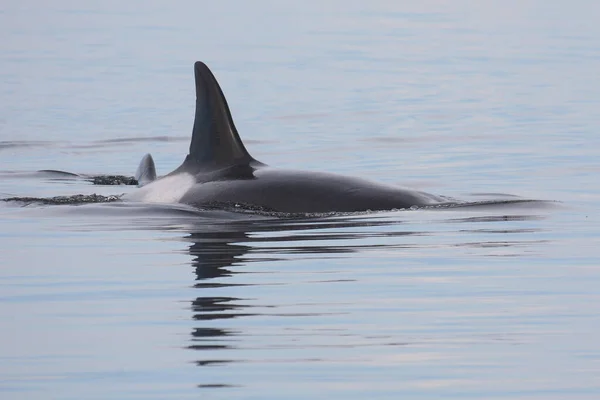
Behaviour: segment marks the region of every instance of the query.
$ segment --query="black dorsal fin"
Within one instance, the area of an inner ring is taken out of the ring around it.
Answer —
[[[197,61],[194,65],[196,93],[196,109],[192,137],[187,162],[194,162],[204,169],[220,168],[232,165],[263,165],[250,156],[242,142],[232,119],[228,104],[218,83],[211,71],[203,62]]]

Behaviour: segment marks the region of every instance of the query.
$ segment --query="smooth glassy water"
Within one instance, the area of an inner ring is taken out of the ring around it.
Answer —
[[[0,198],[19,196],[46,197],[77,194],[117,195],[137,189],[129,186],[95,186],[86,181],[36,172],[48,169],[84,174],[133,174],[143,154],[152,152],[160,175],[174,170],[187,154],[194,113],[193,61],[206,61],[221,84],[246,147],[254,157],[272,166],[343,173],[466,200],[527,198],[551,202],[445,209],[425,209],[299,218],[120,203],[62,206],[0,202],[0,398],[5,399],[169,399],[190,398],[239,399],[374,398],[597,399],[600,395],[600,218],[599,214],[600,132],[600,5],[593,1],[566,2],[322,2],[293,5],[281,2],[100,2],[94,3],[10,1],[0,7]]]

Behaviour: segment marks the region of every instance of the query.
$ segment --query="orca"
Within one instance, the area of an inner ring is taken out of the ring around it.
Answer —
[[[331,173],[278,169],[267,165],[253,158],[246,149],[235,126],[225,97],[214,75],[204,62],[198,61],[194,64],[196,99],[195,117],[189,153],[181,165],[169,174],[157,179],[153,160],[149,154],[144,156],[136,174],[142,187],[124,197],[128,200],[155,203],[180,203],[200,208],[228,208],[233,207],[287,213],[310,213],[351,212],[402,209],[418,206],[427,206],[452,203],[449,199],[423,192],[370,181],[365,179]]]

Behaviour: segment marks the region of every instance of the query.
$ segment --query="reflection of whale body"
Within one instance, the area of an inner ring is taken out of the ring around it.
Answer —
[[[445,199],[426,193],[377,183],[362,179],[335,174],[284,170],[269,167],[250,156],[243,144],[234,125],[226,100],[214,76],[203,62],[195,62],[196,93],[196,112],[189,154],[181,166],[174,171],[158,180],[152,180],[156,175],[151,157],[146,156],[138,170],[138,176],[148,184],[127,196],[128,200],[147,202],[182,203],[200,207],[239,206],[262,210],[286,212],[347,212],[371,210],[387,210],[445,203]]]
[[[190,243],[188,252],[192,258],[191,264],[195,272],[195,285],[199,295],[189,302],[196,324],[191,333],[191,343],[187,348],[199,351],[197,365],[210,366],[234,362],[230,353],[214,351],[234,349],[248,332],[222,323],[228,320],[258,316],[296,316],[295,311],[286,312],[282,304],[257,301],[246,296],[253,290],[243,290],[238,287],[249,285],[255,286],[272,285],[273,281],[264,282],[262,278],[249,278],[252,263],[278,263],[292,253],[296,259],[300,253],[311,257],[317,255],[348,254],[380,245],[371,243],[353,243],[358,239],[363,239],[365,234],[383,235],[387,238],[412,236],[418,233],[406,228],[395,230],[395,226],[404,226],[403,221],[347,216],[326,218],[278,219],[261,218],[254,215],[240,214],[237,219],[222,223],[213,224],[210,218],[200,218],[195,221],[191,233],[183,239]],[[378,227],[377,233],[359,233],[361,227]],[[269,243],[268,249],[260,246],[263,242]],[[325,280],[331,283],[331,276],[326,276]],[[250,256],[255,251],[260,257]]]

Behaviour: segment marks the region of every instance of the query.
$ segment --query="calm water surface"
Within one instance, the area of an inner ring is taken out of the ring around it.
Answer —
[[[600,6],[595,2],[418,2],[323,2],[305,6],[263,1],[251,5],[144,2],[73,2],[7,1],[0,8],[0,197],[125,193],[135,187],[95,186],[83,180],[58,180],[35,173],[44,168],[84,174],[133,174],[143,153],[153,152],[160,175],[178,167],[187,151],[194,113],[193,61],[207,61],[221,83],[242,138],[255,158],[274,166],[340,172],[468,200],[518,197],[557,201],[506,206],[406,211],[284,219],[257,215],[128,204],[53,206],[0,203],[0,398],[5,399],[186,399],[377,398],[596,399],[600,397],[600,212],[600,112]]]

